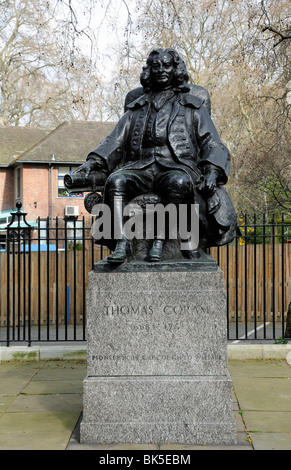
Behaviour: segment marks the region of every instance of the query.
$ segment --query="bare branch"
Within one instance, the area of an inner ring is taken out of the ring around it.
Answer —
[[[285,40],[287,40],[291,39],[291,32],[289,29],[285,31],[280,31],[274,27],[270,25],[266,26],[265,25],[262,29],[263,32],[268,31],[272,32],[280,37],[279,41],[274,44],[274,48],[275,47]]]

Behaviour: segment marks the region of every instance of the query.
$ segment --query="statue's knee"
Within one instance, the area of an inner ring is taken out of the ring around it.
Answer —
[[[112,173],[108,178],[106,182],[106,190],[109,191],[116,190],[121,191],[125,190],[125,189],[127,185],[127,179],[125,175],[120,174],[116,174]]]
[[[188,198],[192,193],[192,189],[190,180],[187,174],[182,174],[180,175],[176,175],[172,180],[169,185],[172,195],[173,196],[182,200],[188,199]]]

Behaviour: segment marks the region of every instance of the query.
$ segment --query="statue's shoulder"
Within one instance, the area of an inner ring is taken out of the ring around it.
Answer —
[[[124,110],[125,112],[129,110],[134,108],[136,105],[140,104],[144,104],[145,102],[146,95],[145,95],[143,87],[139,87],[135,89],[134,89],[127,93],[125,100],[124,106]]]
[[[207,111],[211,116],[211,101],[209,93],[204,87],[198,85],[192,84],[188,84],[189,88],[189,92],[182,94],[183,99],[181,104],[187,104],[196,108],[199,108],[203,104]],[[146,96],[143,87],[139,87],[132,90],[126,95],[124,107],[124,111],[135,108],[135,107],[144,105],[146,101]]]
[[[210,96],[207,90],[203,87],[196,85],[192,84],[188,84],[188,85],[190,89],[187,93],[182,93],[180,102],[184,105],[192,107],[197,109],[199,108],[203,105],[211,116],[211,103]]]
[[[211,115],[211,102],[210,95],[207,89],[201,86],[194,84],[189,84],[190,89],[189,93],[194,96],[201,99],[204,106],[210,115]]]
[[[182,93],[178,100],[182,106],[190,107],[191,108],[198,109],[202,106],[203,102],[204,101],[200,98],[187,92],[185,93],[186,92]]]

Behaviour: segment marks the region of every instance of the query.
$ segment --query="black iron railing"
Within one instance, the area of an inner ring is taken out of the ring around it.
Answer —
[[[95,244],[91,234],[92,218],[78,220],[74,218],[56,219],[39,219],[33,226],[26,222],[26,214],[21,211],[21,206],[19,202],[16,212],[12,213],[12,219],[8,226],[2,231],[0,258],[1,264],[0,281],[0,342],[8,345],[15,342],[24,342],[30,345],[34,342],[69,341],[86,341],[86,297],[88,274],[93,268],[94,264],[110,252]]]
[[[12,213],[12,219],[8,226],[0,230],[1,241],[0,256],[1,265],[0,278],[0,343],[8,345],[21,342],[30,345],[36,342],[67,342],[86,341],[86,296],[88,281],[88,273],[93,270],[94,264],[108,255],[110,251],[95,244],[91,234],[92,218],[39,219],[33,225],[26,222],[26,214],[21,211],[21,204],[18,203],[16,211]],[[230,341],[274,340],[278,342],[285,342],[288,307],[291,300],[291,221],[283,216],[277,217],[254,217],[245,216],[238,219],[238,230],[236,238],[230,245],[209,250],[225,274],[225,284],[227,292],[227,334]]]

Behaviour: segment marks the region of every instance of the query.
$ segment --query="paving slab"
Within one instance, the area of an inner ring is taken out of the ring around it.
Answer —
[[[286,435],[282,433],[251,433],[252,440],[255,450],[291,450],[291,435],[289,434]]]
[[[59,364],[46,361],[28,362],[22,361],[8,363],[4,362],[0,364],[0,449],[23,450],[65,450],[82,410],[82,382],[86,372],[86,363],[79,364],[73,361],[65,362]]]
[[[4,361],[0,362],[0,373],[3,374],[7,373],[8,374],[13,374],[17,371],[18,375],[25,375],[30,374],[28,375],[32,376],[43,367],[44,367],[45,363],[46,362],[38,361],[31,362],[19,361]]]
[[[233,386],[247,431],[251,439],[254,450],[290,450],[291,441],[291,368],[287,361],[274,359],[268,360],[229,361],[229,368],[233,382]]]
[[[32,380],[36,381],[40,380],[47,381],[59,381],[74,380],[83,381],[86,375],[86,366],[82,363],[72,364],[72,361],[60,361],[56,362],[52,361],[47,363],[46,367],[39,370]]]
[[[229,360],[229,369],[233,378],[234,377],[287,377],[287,378],[291,377],[291,368],[286,361],[282,360],[271,359],[265,360],[254,360]]]
[[[13,432],[0,433],[0,450],[65,450],[68,442],[68,432],[58,430],[57,432],[53,431],[39,432],[39,430],[35,431],[29,431]]]
[[[285,377],[280,378],[234,377],[233,382],[234,389],[236,390],[239,403],[242,410],[273,411],[291,411],[291,380]]]
[[[23,389],[28,385],[31,379],[29,376],[25,377],[19,377],[16,373],[14,376],[8,377],[4,375],[4,376],[0,374],[0,397],[3,396],[12,396],[20,394]]]
[[[49,394],[45,395],[20,395],[16,398],[14,398],[12,404],[7,404],[6,413],[15,412],[34,412],[39,411],[46,412],[72,411],[77,414],[77,418],[79,413],[81,413],[83,405],[82,400],[82,394]]]
[[[66,411],[34,411],[24,412],[9,412],[5,413],[0,416],[0,434],[7,432],[34,432],[67,431],[70,436],[78,419],[79,412]]]
[[[6,411],[16,399],[16,397],[14,396],[10,397],[0,396],[0,414],[6,412]]]
[[[23,393],[28,394],[40,395],[45,394],[61,394],[66,393],[70,394],[75,393],[83,393],[83,386],[82,381],[76,380],[58,380],[53,381],[35,380],[31,380],[22,390]]]
[[[34,410],[38,410],[37,406],[32,409],[28,408],[22,408],[22,411],[17,411],[17,405],[14,412],[13,407],[5,412],[0,414],[0,450],[65,450],[72,434],[72,430],[77,422],[80,411],[80,406],[73,409],[71,405],[69,411],[59,411],[55,406],[53,410],[39,411]]]
[[[291,419],[291,412],[269,411],[246,411],[242,414],[244,419],[247,423],[249,432],[252,433],[260,432],[263,433],[289,433],[289,438],[291,442],[291,431],[290,427]]]

